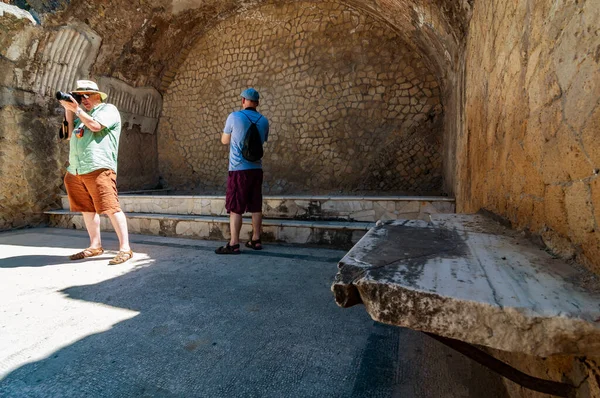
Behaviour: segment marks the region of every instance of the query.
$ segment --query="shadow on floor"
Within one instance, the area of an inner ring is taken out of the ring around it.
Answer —
[[[63,344],[47,358],[20,366],[0,380],[0,396],[21,397],[381,397],[505,397],[504,387],[498,377],[420,333],[372,322],[361,306],[342,310],[335,305],[330,289],[337,263],[285,257],[249,256],[216,256],[206,251],[158,245],[142,247],[154,262],[150,265],[96,284],[70,287],[61,291],[68,299],[101,304],[102,308],[129,309],[140,313],[104,331],[99,331],[73,343]],[[57,313],[51,322],[73,322],[73,331],[84,324],[94,323],[101,314],[90,311],[86,318],[73,321],[68,313]],[[39,342],[31,341],[31,350],[50,337],[57,339],[48,320],[40,317]],[[0,356],[0,364],[7,359]]]

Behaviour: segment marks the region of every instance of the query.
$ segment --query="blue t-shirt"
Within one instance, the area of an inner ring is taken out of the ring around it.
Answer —
[[[224,130],[224,134],[231,134],[229,162],[229,171],[236,171],[262,168],[262,161],[253,162],[248,161],[242,157],[242,147],[245,134],[251,124],[250,119],[255,123],[260,133],[263,144],[268,140],[269,124],[268,119],[255,110],[251,109],[244,109],[246,110],[237,111],[230,114],[227,119]]]

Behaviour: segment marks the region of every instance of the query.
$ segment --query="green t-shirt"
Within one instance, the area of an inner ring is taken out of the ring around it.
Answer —
[[[105,128],[95,133],[90,130],[77,118],[74,121],[74,129],[70,141],[70,145],[69,166],[66,170],[72,174],[87,174],[99,169],[110,169],[117,172],[117,161],[119,141],[121,129],[121,118],[118,110],[114,105],[106,103],[101,103],[87,113]],[[83,129],[83,136],[79,139],[76,134]]]

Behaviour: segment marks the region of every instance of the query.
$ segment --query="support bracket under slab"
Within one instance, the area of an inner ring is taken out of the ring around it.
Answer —
[[[575,386],[569,384],[546,380],[538,378],[528,375],[509,365],[495,358],[489,354],[465,342],[440,336],[430,333],[424,332],[424,333],[460,353],[486,367],[496,373],[528,389],[539,392],[560,397],[575,398],[577,390]]]

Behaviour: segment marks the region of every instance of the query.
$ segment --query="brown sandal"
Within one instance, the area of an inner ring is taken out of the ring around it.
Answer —
[[[231,246],[228,241],[227,245],[217,248],[215,251],[216,254],[230,254],[237,255],[241,253],[240,249],[240,245],[238,244]]]
[[[71,260],[79,260],[83,259],[100,255],[104,253],[104,252],[103,248],[87,248],[82,251],[75,254],[69,256],[70,261]]]
[[[109,265],[114,265],[123,263],[129,260],[133,257],[133,253],[132,250],[128,250],[130,251],[119,251],[115,257],[109,261]]]
[[[260,238],[256,240],[250,240],[246,242],[245,246],[249,248],[251,248],[255,250],[261,250],[263,249],[261,240]]]

